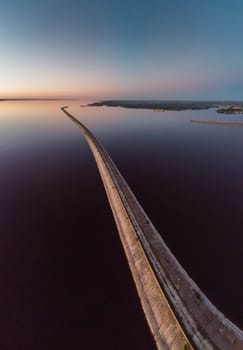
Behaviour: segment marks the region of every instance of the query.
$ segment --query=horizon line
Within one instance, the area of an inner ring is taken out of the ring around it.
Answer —
[[[151,98],[103,98],[105,99],[94,98],[88,97],[90,98],[80,97],[8,97],[4,98],[0,98],[0,101],[61,101],[65,100],[69,101],[82,100],[92,100],[96,102],[109,101],[153,101],[170,102],[168,101],[175,102],[191,102],[195,101],[200,102],[243,102],[243,98],[242,100],[238,99],[184,99],[161,99],[155,98],[157,99]]]

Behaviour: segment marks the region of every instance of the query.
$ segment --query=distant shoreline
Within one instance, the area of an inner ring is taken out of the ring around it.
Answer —
[[[191,123],[197,124],[214,125],[235,127],[243,127],[243,123],[231,122],[220,122],[216,121],[202,120],[191,120]]]
[[[134,109],[151,109],[157,111],[162,111],[160,112],[167,111],[193,110],[208,109],[214,107],[219,107],[214,105],[216,103],[185,101],[161,101],[139,100],[141,101],[135,100],[106,100],[92,103],[87,106],[97,106],[116,107],[120,107]]]
[[[118,107],[134,109],[151,109],[157,111],[172,111],[195,110],[204,110],[212,108],[219,108],[220,106],[224,106],[229,105],[229,101],[170,101],[148,100],[103,100],[105,101],[100,101],[88,104],[88,106],[101,107],[99,106],[114,107]],[[230,105],[234,106],[239,104],[239,102],[230,102]]]
[[[239,106],[234,106],[234,105],[232,106],[231,104],[231,106],[223,108],[217,110],[218,113],[227,114],[243,114],[243,105]]]

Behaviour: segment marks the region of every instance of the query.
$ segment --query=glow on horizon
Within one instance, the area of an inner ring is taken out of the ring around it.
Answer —
[[[106,0],[101,8],[99,0],[83,0],[79,3],[75,0],[43,0],[37,7],[31,0],[16,1],[2,0],[0,19],[0,98],[76,98],[85,99],[132,98],[181,99],[243,99],[243,49],[240,44],[243,33],[243,23],[241,19],[243,4],[241,0],[235,0],[234,6],[227,0],[205,1],[199,4],[191,0],[180,1],[176,0],[136,0],[132,2],[125,0],[121,3],[111,0]]]

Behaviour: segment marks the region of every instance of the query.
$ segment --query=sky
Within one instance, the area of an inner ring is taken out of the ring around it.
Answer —
[[[208,100],[223,99],[243,100],[243,0],[62,0],[0,0],[0,98],[49,97],[71,97],[83,99],[136,98],[147,99],[195,99]]]

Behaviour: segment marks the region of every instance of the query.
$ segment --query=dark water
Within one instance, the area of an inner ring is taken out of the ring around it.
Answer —
[[[153,343],[137,298],[136,293],[96,166],[87,145],[79,131],[59,109],[65,102],[0,102],[0,311],[0,348],[8,349],[154,349]],[[71,112],[87,125],[105,146],[135,194],[173,252],[188,272],[215,305],[239,326],[243,326],[241,301],[243,293],[242,269],[243,245],[242,231],[243,225],[243,128],[195,124],[191,123],[191,119],[243,122],[240,116],[217,115],[214,110],[157,113],[152,111],[112,108],[80,108],[78,103],[69,103]]]

